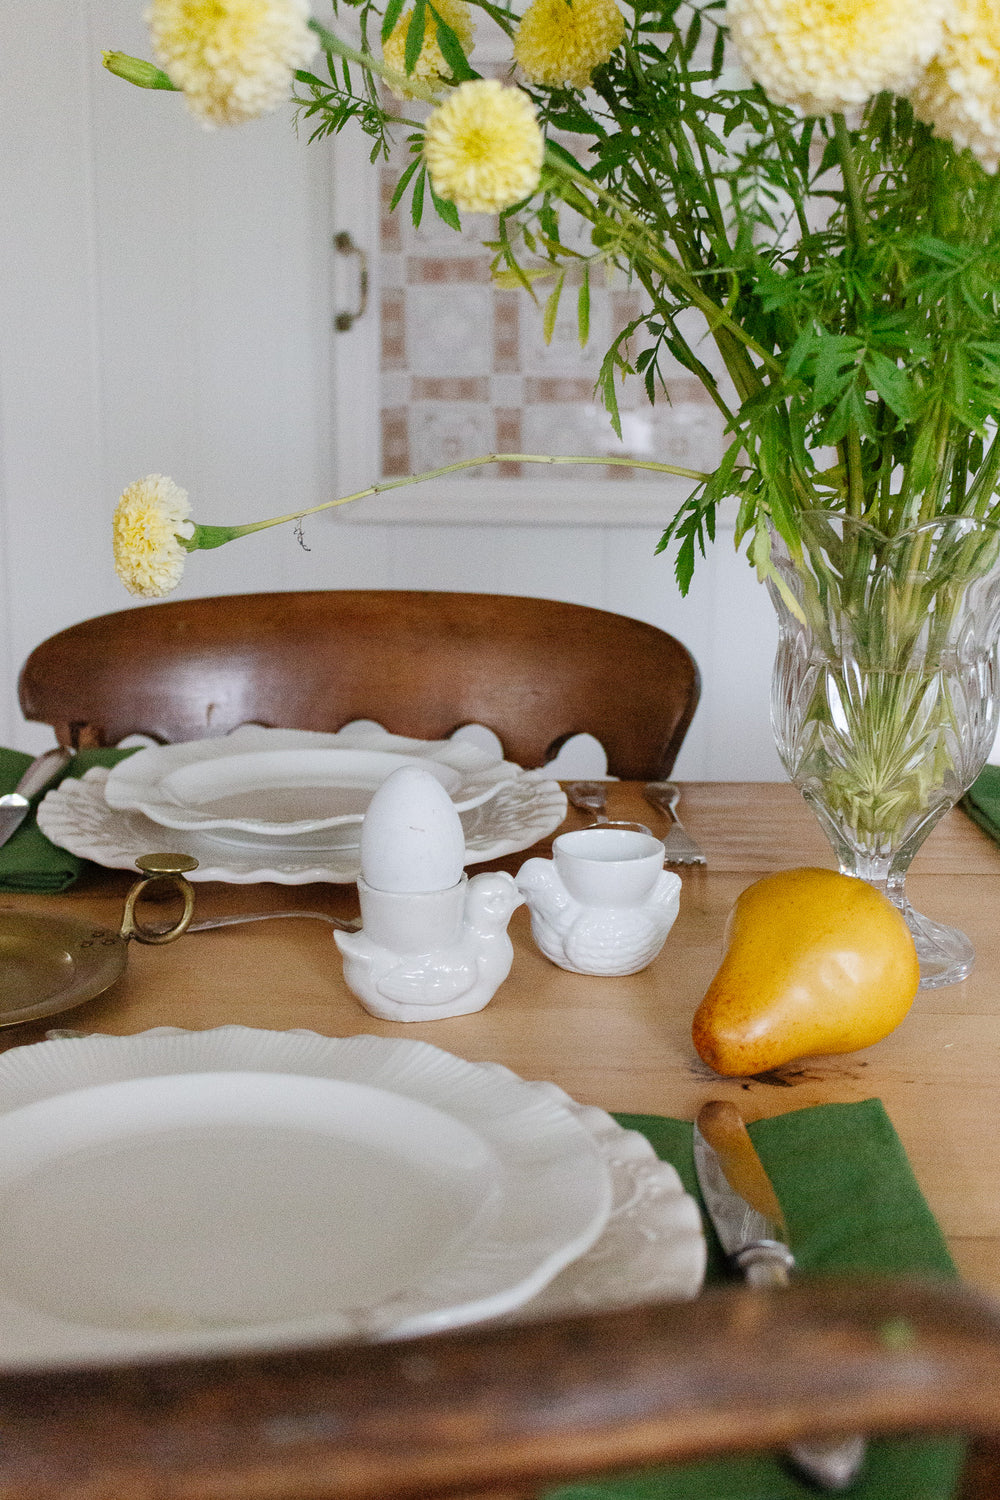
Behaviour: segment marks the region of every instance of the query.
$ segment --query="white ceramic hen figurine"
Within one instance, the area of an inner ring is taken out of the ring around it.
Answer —
[[[517,884],[529,905],[533,936],[540,950],[557,965],[573,972],[609,976],[632,974],[646,967],[659,952],[678,914],[681,882],[674,872],[660,871],[651,892],[642,904],[633,906],[585,905],[567,890],[552,860],[532,857],[518,871]]]
[[[418,953],[400,953],[373,941],[363,930],[356,934],[337,931],[333,936],[344,958],[344,975],[347,985],[371,1014],[393,1021],[417,1021],[472,1013],[483,1008],[509,974],[514,951],[506,929],[512,914],[524,899],[509,873],[481,873],[469,880],[465,888],[463,914],[454,943]]]

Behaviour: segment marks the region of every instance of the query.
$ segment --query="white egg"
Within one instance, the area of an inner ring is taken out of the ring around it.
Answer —
[[[366,883],[377,890],[415,893],[448,889],[458,883],[464,871],[465,837],[459,814],[447,792],[433,774],[420,766],[404,766],[392,773],[374,793],[362,823],[360,839],[360,871]]]

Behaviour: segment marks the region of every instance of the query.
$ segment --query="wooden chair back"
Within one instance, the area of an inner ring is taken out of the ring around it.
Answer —
[[[652,625],[599,609],[541,599],[449,592],[342,590],[221,596],[137,607],[83,621],[49,638],[32,651],[20,673],[19,698],[26,719],[50,723],[64,744],[116,744],[128,734],[143,733],[165,743],[222,735],[244,723],[332,732],[353,719],[372,718],[393,733],[437,740],[465,723],[481,723],[498,733],[508,757],[524,767],[541,766],[572,733],[589,732],[604,744],[611,774],[630,780],[668,775],[699,700],[699,672],[691,655],[677,639]]]
[[[692,1303],[464,1331],[407,1341],[59,1372],[0,1375],[0,1497],[4,1500],[117,1500],[137,1495],[179,1500],[390,1500],[452,1496],[526,1500],[567,1479],[742,1452],[779,1450],[797,1439],[863,1432],[870,1436],[963,1431],[983,1440],[967,1468],[962,1500],[997,1496],[997,1440],[1000,1436],[1000,1313],[997,1304],[954,1284],[834,1281],[798,1284],[780,1293],[717,1287]]]

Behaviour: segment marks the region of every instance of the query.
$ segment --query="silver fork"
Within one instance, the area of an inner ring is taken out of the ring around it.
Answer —
[[[196,932],[245,923],[281,918],[311,918],[323,921],[340,930],[347,931],[359,931],[361,926],[361,918],[343,919],[328,913],[314,910],[282,910],[277,911],[243,914],[236,914],[193,921],[187,929],[188,932]]]
[[[684,828],[676,810],[680,795],[679,789],[675,783],[667,782],[648,782],[644,788],[644,795],[647,801],[670,818],[672,825],[664,840],[665,862],[669,864],[707,864],[705,854]]]

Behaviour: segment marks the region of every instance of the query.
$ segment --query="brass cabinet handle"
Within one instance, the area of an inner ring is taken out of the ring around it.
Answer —
[[[336,330],[342,332],[350,330],[354,323],[365,313],[368,301],[369,283],[368,258],[366,252],[356,244],[349,231],[340,231],[334,236],[333,243],[337,252],[343,255],[352,255],[358,257],[358,305],[355,311],[341,311],[335,314],[334,325]]]

